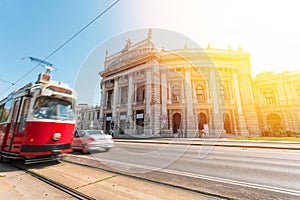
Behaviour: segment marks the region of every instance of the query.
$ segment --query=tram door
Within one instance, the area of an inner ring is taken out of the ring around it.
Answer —
[[[16,105],[16,107],[20,107],[15,109],[19,110],[15,113],[17,113],[17,115],[14,119],[14,128],[12,134],[13,135],[12,138],[10,145],[10,150],[8,151],[15,152],[20,152],[21,148],[22,142],[24,135],[26,123],[28,112],[30,102],[30,98],[24,97],[22,97],[20,101],[19,106]]]
[[[25,130],[28,113],[28,111],[30,103],[30,98],[24,97],[23,96],[22,101],[19,110],[16,123],[15,124],[15,129],[13,133],[13,140],[11,146],[11,152],[20,152],[24,135],[25,134]]]
[[[27,117],[30,100],[29,98],[17,98],[14,103],[12,110],[11,124],[8,135],[7,140],[5,147],[6,147],[5,150],[9,152],[20,152],[22,143],[23,135],[25,130],[26,120]]]
[[[10,123],[11,123],[10,128],[7,139],[5,147],[5,151],[11,152],[14,138],[15,132],[17,129],[17,123],[19,111],[20,110],[21,98],[17,98],[14,102],[12,109],[12,115]]]

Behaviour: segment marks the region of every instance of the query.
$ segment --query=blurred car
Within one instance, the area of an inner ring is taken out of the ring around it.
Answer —
[[[102,130],[76,130],[75,133],[72,145],[73,149],[83,150],[82,151],[83,153],[87,153],[91,150],[99,150],[103,149],[105,151],[109,151],[114,145],[114,143],[111,135],[106,135],[104,131]]]

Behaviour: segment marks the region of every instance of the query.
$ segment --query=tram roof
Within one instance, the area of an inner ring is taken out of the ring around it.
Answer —
[[[0,105],[14,97],[16,97],[26,95],[26,91],[27,92],[30,90],[28,89],[39,88],[46,88],[50,86],[54,86],[58,87],[65,88],[74,92],[74,90],[73,89],[69,87],[69,85],[60,81],[48,80],[50,81],[45,82],[41,82],[37,81],[37,82],[33,84],[34,83],[28,83],[20,88],[19,88],[12,92],[7,96],[1,100],[0,101]]]

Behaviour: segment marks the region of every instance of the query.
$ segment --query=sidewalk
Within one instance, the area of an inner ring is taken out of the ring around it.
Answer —
[[[116,200],[120,199],[125,200],[142,200],[146,199],[161,200],[159,199],[170,200],[176,199],[181,200],[189,199],[200,200],[207,200],[212,198],[194,193],[158,184],[112,173],[93,169],[68,163],[59,163],[61,164],[51,165],[44,164],[43,167],[33,167],[36,165],[28,165],[32,172],[33,171],[57,182],[64,184],[98,200]],[[72,199],[76,199],[31,176],[12,167],[6,163],[0,163],[0,200],[34,200],[49,199],[53,200]]]
[[[51,200],[56,199],[76,199],[71,197],[65,193],[60,191],[53,187],[50,187],[46,184],[26,173],[18,170],[7,163],[0,163],[0,200],[34,200],[47,199]]]

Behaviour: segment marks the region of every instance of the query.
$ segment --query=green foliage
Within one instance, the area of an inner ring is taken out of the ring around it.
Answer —
[[[239,140],[262,140],[277,141],[300,141],[300,137],[252,137],[246,138],[247,137],[243,138],[234,138],[232,139]]]

